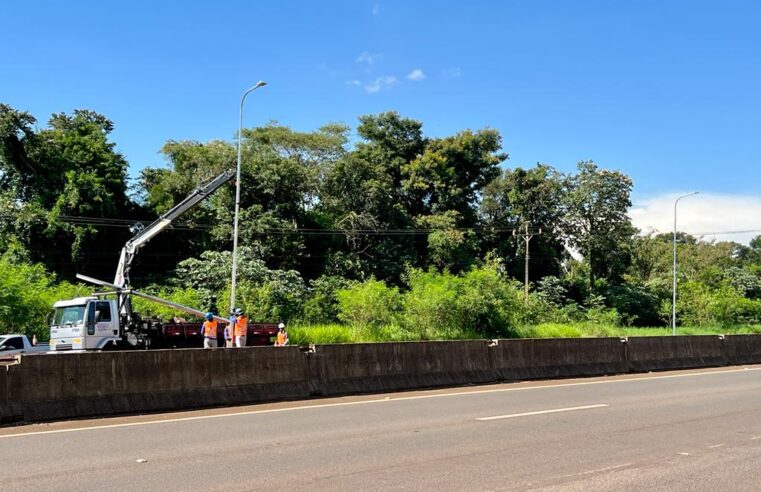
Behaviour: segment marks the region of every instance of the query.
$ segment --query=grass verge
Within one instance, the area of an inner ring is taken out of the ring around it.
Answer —
[[[311,344],[359,343],[403,341],[480,339],[487,338],[473,330],[446,330],[426,329],[424,333],[414,332],[396,325],[380,326],[353,326],[338,324],[323,324],[297,325],[289,326],[289,336],[291,344],[304,345]],[[606,337],[662,336],[671,336],[671,329],[666,327],[649,327],[637,328],[587,323],[545,323],[536,325],[527,325],[516,328],[515,333],[516,338],[561,338]],[[761,325],[739,325],[730,327],[677,327],[677,335],[761,334]]]

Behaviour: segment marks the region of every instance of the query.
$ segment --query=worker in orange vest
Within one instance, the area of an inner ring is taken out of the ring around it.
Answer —
[[[286,346],[288,343],[288,336],[287,332],[285,328],[285,324],[281,322],[278,326],[278,331],[275,346]]]
[[[204,317],[206,321],[202,325],[200,330],[204,340],[204,348],[217,348],[217,341],[218,321],[216,320],[211,312],[207,312]]]
[[[248,328],[248,317],[244,313],[242,309],[239,308],[235,310],[235,320],[234,329],[235,345],[237,348],[246,347]]]

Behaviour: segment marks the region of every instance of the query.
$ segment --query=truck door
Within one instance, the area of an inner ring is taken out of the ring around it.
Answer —
[[[101,347],[101,339],[113,336],[113,315],[110,301],[93,301],[88,304],[86,340],[85,348],[90,349],[95,349]]]

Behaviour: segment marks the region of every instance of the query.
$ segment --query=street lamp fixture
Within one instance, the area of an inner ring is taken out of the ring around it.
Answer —
[[[677,206],[679,201],[683,198],[695,195],[699,193],[698,191],[680,196],[675,200],[674,207],[674,218],[673,241],[673,273],[672,296],[672,336],[676,336],[676,307],[677,285]]]
[[[233,236],[232,276],[230,302],[230,312],[232,313],[235,308],[236,282],[237,278],[237,259],[238,239],[239,219],[240,199],[241,177],[242,136],[243,122],[243,111],[245,99],[250,93],[259,88],[268,84],[264,81],[259,81],[252,87],[245,91],[241,98],[239,116],[239,126],[237,146],[236,192],[235,199],[234,227]]]

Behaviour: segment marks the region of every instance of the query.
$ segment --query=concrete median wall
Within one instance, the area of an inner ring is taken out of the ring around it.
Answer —
[[[627,372],[624,345],[620,338],[568,338],[564,339],[515,339],[499,340],[497,345],[491,349],[494,369],[501,380],[509,381],[517,380],[603,375]]]
[[[276,350],[252,347],[234,350],[159,350],[153,351],[42,355],[23,357],[21,364],[7,367],[8,387],[8,404],[0,407],[0,420],[42,420],[86,416],[182,409],[308,397],[307,360],[296,346]]]
[[[535,379],[592,376],[621,373],[717,366],[732,364],[761,363],[761,335],[739,335],[723,337],[716,336],[561,339],[526,339],[322,345],[305,352],[296,347],[258,347],[206,350],[196,349],[42,355],[23,356],[19,365],[0,366],[0,422],[31,421],[194,408],[326,396]]]
[[[426,387],[487,383],[496,381],[496,377],[489,363],[489,348],[484,340],[470,341],[445,341],[433,342],[324,345],[318,346],[314,354],[310,354],[310,374],[313,379],[313,391],[322,396],[354,393],[388,391]]]
[[[742,364],[757,364],[761,363],[761,336],[755,335],[732,335],[724,337],[723,344],[724,355],[728,363],[733,365]]]
[[[717,336],[677,336],[673,337],[630,337],[626,345],[629,369],[634,372],[642,372],[673,369],[679,369],[722,366],[728,363],[724,357],[722,345],[723,337]]]

